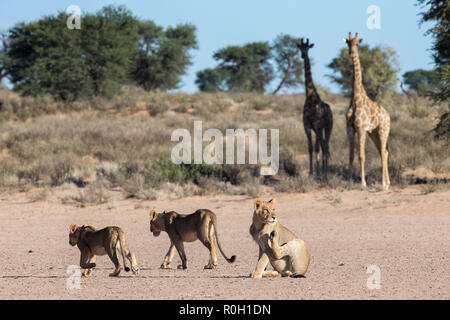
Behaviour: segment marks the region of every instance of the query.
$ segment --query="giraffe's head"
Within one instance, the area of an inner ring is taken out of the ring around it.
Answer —
[[[358,39],[358,33],[355,33],[355,37],[353,39],[350,31],[349,34],[349,38],[343,38],[344,42],[346,42],[349,48],[349,53],[351,56],[355,53],[356,49],[356,47],[364,40],[362,39]]]
[[[308,51],[309,49],[314,47],[314,44],[310,44],[308,39],[307,38],[305,43],[302,37],[299,43],[297,43],[297,47],[300,49],[302,58],[305,59],[306,55],[307,57]]]

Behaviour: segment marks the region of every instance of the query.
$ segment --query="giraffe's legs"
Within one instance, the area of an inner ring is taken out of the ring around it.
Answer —
[[[388,169],[388,155],[387,144],[388,132],[385,132],[385,130],[380,130],[379,133],[379,137],[381,144],[381,149],[382,171],[382,180],[383,188],[384,190],[388,190],[390,185],[390,181]]]
[[[331,135],[332,129],[332,122],[330,126],[325,127],[325,132],[324,149],[325,163],[324,174],[326,179],[327,179],[328,171],[328,165],[330,154],[329,147],[329,143]]]
[[[365,187],[367,186],[365,178],[365,145],[366,135],[366,131],[360,129],[359,132],[359,156],[361,172],[361,179],[363,187]]]
[[[380,155],[382,164],[382,185],[384,190],[388,190],[390,183],[388,169],[388,164],[387,157],[388,159],[387,143],[387,139],[384,138],[385,135],[383,131],[378,128],[377,128],[369,134],[370,137],[374,143]]]
[[[324,138],[324,128],[322,128],[318,130],[318,136],[320,145],[322,152],[322,174],[325,179],[327,178],[327,172],[326,168],[327,162],[327,153],[326,142]]]
[[[382,153],[381,150],[381,142],[378,130],[378,128],[369,133],[368,134],[371,139],[374,143],[381,157]]]
[[[387,147],[383,147],[382,154],[382,169],[383,175],[382,180],[383,188],[384,190],[388,190],[390,185],[390,182],[388,168],[388,152],[386,148]]]
[[[378,128],[369,133],[369,136],[374,143],[379,153],[381,159],[382,165],[382,175],[383,189],[385,189],[384,184],[385,186],[385,175],[383,163],[383,150],[380,137],[379,128]]]
[[[309,174],[310,176],[313,175],[313,148],[311,132],[311,127],[305,124],[304,126],[305,132],[307,136],[308,143],[309,159],[309,166],[310,164]]]
[[[353,163],[354,159],[355,143],[355,131],[351,125],[347,122],[347,133],[349,141],[349,158],[348,177],[349,181],[351,181],[353,177]]]
[[[316,176],[319,177],[320,175],[320,160],[319,162],[320,154],[320,148],[323,143],[322,142],[322,130],[321,130],[317,128],[315,131],[316,135],[315,148],[315,153],[316,171]]]

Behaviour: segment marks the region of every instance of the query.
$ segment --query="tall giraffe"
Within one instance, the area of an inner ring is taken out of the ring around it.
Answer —
[[[365,142],[367,133],[374,143],[380,154],[382,163],[382,181],[383,189],[388,190],[390,183],[388,168],[388,154],[387,145],[390,128],[390,117],[388,112],[379,104],[371,100],[367,95],[362,82],[362,74],[358,50],[358,44],[362,42],[362,39],[358,39],[358,32],[353,39],[349,32],[349,38],[344,40],[347,44],[349,48],[349,53],[353,62],[353,85],[351,103],[346,115],[347,123],[347,132],[349,140],[349,177],[351,180],[353,173],[353,166],[355,138],[355,132],[359,137],[359,157],[361,169],[361,175],[362,185],[366,187],[365,172]]]
[[[303,120],[304,128],[308,141],[309,161],[310,167],[309,174],[313,175],[313,145],[312,141],[311,130],[315,132],[316,138],[315,146],[316,166],[316,175],[319,176],[319,157],[320,147],[322,150],[322,170],[325,178],[327,178],[328,169],[329,151],[329,142],[333,126],[333,116],[329,105],[322,101],[318,93],[317,92],[312,79],[311,68],[308,52],[315,44],[309,44],[309,39],[304,42],[302,37],[297,45],[301,52],[302,57],[304,61],[306,97],[303,112]]]

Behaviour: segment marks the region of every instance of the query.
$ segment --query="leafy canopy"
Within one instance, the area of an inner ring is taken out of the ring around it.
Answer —
[[[192,63],[188,50],[195,48],[197,44],[194,26],[188,24],[164,29],[151,21],[139,21],[125,6],[106,6],[95,14],[84,14],[81,18],[81,29],[68,29],[66,23],[69,16],[65,13],[44,17],[34,22],[17,24],[9,32],[6,43],[9,49],[0,51],[0,72],[5,69],[16,91],[28,95],[50,94],[64,100],[73,100],[94,95],[109,97],[117,93],[123,85],[135,84],[148,90],[159,89],[163,90],[176,88],[179,84],[181,76],[186,73],[186,68]]]
[[[360,61],[362,69],[362,80],[367,94],[371,99],[379,101],[396,89],[397,83],[397,79],[396,75],[399,70],[396,53],[392,48],[386,47],[375,47],[371,49],[368,45],[358,45]],[[338,84],[346,95],[351,95],[353,84],[353,63],[347,48],[342,48],[339,53],[327,66],[332,69],[333,74],[329,76],[334,82]]]
[[[450,53],[450,2],[446,0],[418,0],[418,4],[425,8],[426,6],[426,11],[422,13],[422,22],[432,22],[435,24],[426,32],[434,37],[432,48],[435,65],[439,76],[440,84],[439,88],[435,91],[428,94],[437,102],[441,102],[446,103],[450,108],[450,67],[449,63]],[[450,110],[441,115],[439,122],[435,130],[435,134],[436,138],[446,140],[450,146]]]
[[[151,21],[139,22],[138,31],[139,35],[138,48],[131,73],[137,85],[142,87],[146,90],[162,89],[162,90],[179,88],[180,76],[186,74],[187,67],[191,64],[191,57],[188,50],[197,48],[197,42],[195,33],[196,29],[193,25],[187,24],[174,27],[170,27],[165,30]]]
[[[300,52],[297,45],[300,41],[300,38],[296,38],[289,35],[280,34],[274,41],[272,47],[278,78],[281,80],[272,94],[276,94],[282,87],[289,88],[294,88],[304,83],[303,78],[303,64]]]
[[[197,72],[196,84],[201,91],[250,91],[264,93],[272,80],[278,80],[273,94],[276,94],[282,88],[293,88],[303,83],[303,65],[297,45],[298,39],[291,36],[282,34],[275,39],[272,44],[265,42],[256,42],[250,43],[240,46],[229,46],[221,49],[214,53],[213,58],[218,62],[218,66],[214,68],[209,68]]]
[[[440,81],[438,72],[434,70],[428,70],[418,69],[416,70],[409,71],[403,74],[404,83],[410,88],[408,89],[414,90],[418,95],[425,96],[431,92],[436,92],[440,86]]]
[[[273,74],[273,69],[270,63],[271,53],[271,49],[268,42],[255,42],[240,46],[231,46],[218,50],[213,56],[215,60],[219,61],[219,69],[229,76],[225,80],[228,90],[233,91],[249,91],[264,92],[267,84],[272,80]]]

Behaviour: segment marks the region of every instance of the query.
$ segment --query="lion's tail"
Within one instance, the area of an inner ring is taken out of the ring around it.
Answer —
[[[118,232],[118,243],[120,247],[120,252],[122,256],[123,260],[124,270],[127,272],[131,271],[130,270],[130,269],[128,266],[127,268],[125,256],[126,241],[123,234],[124,233]],[[116,249],[117,251],[117,246]]]
[[[234,255],[229,258],[226,255],[222,249],[222,248],[219,241],[218,231],[217,227],[216,218],[215,216],[212,216],[212,225],[214,226],[214,230],[218,247],[220,251],[223,256],[227,261],[227,262],[231,263],[235,262],[236,258],[236,256]]]

